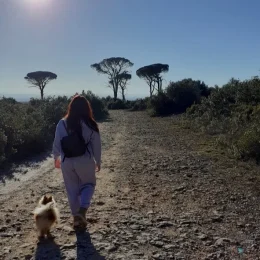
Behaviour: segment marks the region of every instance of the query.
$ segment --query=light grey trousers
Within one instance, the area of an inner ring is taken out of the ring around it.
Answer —
[[[95,164],[94,160],[86,156],[71,158],[65,158],[65,161],[61,163],[61,168],[65,185],[66,190],[71,211],[73,216],[77,215],[78,211],[80,207],[87,208],[90,206],[91,200],[94,193],[96,183],[95,168]]]

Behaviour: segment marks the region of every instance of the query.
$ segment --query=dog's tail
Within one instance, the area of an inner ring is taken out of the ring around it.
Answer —
[[[55,208],[55,203],[53,202],[51,202],[45,205],[41,205],[41,206],[36,208],[33,212],[34,215],[38,216],[43,215],[47,211],[52,209],[53,211]]]

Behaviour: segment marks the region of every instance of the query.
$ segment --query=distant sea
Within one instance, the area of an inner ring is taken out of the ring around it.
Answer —
[[[40,97],[36,95],[20,94],[12,94],[0,93],[0,97],[13,98],[19,102],[27,102],[31,99],[29,98],[35,98]]]
[[[40,95],[21,94],[8,94],[0,93],[0,99],[1,97],[5,97],[7,98],[11,97],[18,101],[19,102],[27,102],[32,98],[40,98]],[[144,97],[133,95],[128,95],[130,96],[126,96],[127,100],[134,100],[140,98],[144,98]],[[104,97],[102,96],[100,95],[100,97]],[[48,96],[47,94],[46,97]]]

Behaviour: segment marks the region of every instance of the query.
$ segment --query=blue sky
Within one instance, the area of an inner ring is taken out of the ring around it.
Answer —
[[[83,89],[90,90],[99,95],[105,96],[113,93],[106,85],[106,77],[98,74],[90,68],[91,64],[113,56],[126,57],[134,63],[132,70],[133,78],[127,92],[128,97],[149,95],[148,85],[136,76],[135,72],[139,67],[155,63],[167,63],[170,67],[169,73],[165,75],[165,86],[170,80],[174,81],[189,77],[202,80],[211,86],[217,84],[222,85],[232,77],[243,79],[259,74],[260,64],[260,36],[259,32],[260,20],[259,12],[260,8],[260,0],[129,0],[0,0],[0,94],[15,96],[20,95],[39,95],[39,90],[29,87],[23,78],[29,72],[37,70],[48,70],[54,72],[58,75],[58,79],[47,86],[45,91],[47,95],[72,94]]]

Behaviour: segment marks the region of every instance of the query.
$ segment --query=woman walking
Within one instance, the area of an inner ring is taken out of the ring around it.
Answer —
[[[94,119],[92,110],[90,104],[84,96],[76,95],[69,105],[67,115],[57,124],[53,148],[53,152],[56,168],[61,168],[70,207],[74,220],[74,227],[86,226],[86,212],[90,205],[91,200],[94,193],[96,182],[95,172],[100,171],[101,165],[101,143],[98,125]]]

